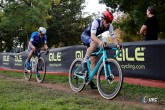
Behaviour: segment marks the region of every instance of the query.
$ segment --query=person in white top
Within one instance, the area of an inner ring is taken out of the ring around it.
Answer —
[[[113,17],[112,13],[108,10],[107,10],[103,12],[101,16],[101,19],[97,19],[93,20],[91,24],[87,27],[83,33],[82,32],[81,39],[82,43],[88,47],[86,53],[83,63],[83,66],[86,70],[87,68],[87,62],[89,59],[89,57],[91,60],[91,64],[93,64],[93,67],[90,68],[93,68],[94,67],[97,61],[97,57],[92,57],[90,58],[91,54],[92,54],[92,53],[99,45],[103,48],[105,47],[105,43],[98,38],[97,36],[102,33],[106,31],[109,31],[111,37],[113,41],[116,45],[118,49],[121,49],[121,46],[118,39],[116,37],[114,32],[113,25],[111,24],[113,20],[114,17]],[[91,86],[91,89],[95,89],[96,88],[94,83],[92,82],[88,84]]]

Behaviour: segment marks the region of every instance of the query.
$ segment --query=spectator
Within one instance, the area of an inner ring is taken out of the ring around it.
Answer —
[[[159,27],[159,23],[155,15],[156,14],[156,10],[155,7],[151,6],[150,5],[147,9],[147,12],[146,13],[148,18],[146,20],[140,30],[140,34],[144,35],[144,40],[147,40],[145,41],[150,40],[157,40],[158,39]]]

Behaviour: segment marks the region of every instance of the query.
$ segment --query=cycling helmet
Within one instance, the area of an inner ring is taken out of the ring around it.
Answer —
[[[113,19],[114,18],[112,13],[108,10],[107,10],[103,12],[101,17],[104,19],[109,20],[107,21],[112,21]]]
[[[42,27],[39,27],[38,32],[40,32],[42,34],[46,34],[46,28]]]

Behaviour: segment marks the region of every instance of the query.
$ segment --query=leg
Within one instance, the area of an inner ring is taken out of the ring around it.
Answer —
[[[26,63],[26,69],[30,69],[30,60],[33,54],[34,50],[31,49],[29,45],[28,47],[28,52],[29,50],[28,58],[26,59],[28,59]]]
[[[90,67],[90,71],[92,71],[96,65],[98,59],[97,56],[91,56],[90,59],[91,63]]]
[[[34,51],[30,46],[29,44],[28,47],[28,53],[29,51],[28,58],[29,63],[30,61],[30,60],[34,52]]]
[[[91,70],[93,70],[94,67],[95,67],[97,61],[97,57],[96,56],[91,56],[92,53],[98,47],[98,44],[93,41],[90,43],[90,47],[87,49],[86,55],[88,56],[88,55],[92,57],[90,57],[91,58]],[[96,85],[94,83],[93,81],[89,82],[89,84],[91,89],[97,89]],[[89,58],[87,59],[88,62]],[[83,59],[86,60],[86,59]],[[85,58],[87,58],[85,57]]]
[[[96,42],[92,41],[90,43],[90,48],[89,46],[86,52],[85,59],[84,57],[84,62],[86,62],[90,59],[89,58],[94,50],[97,48],[98,44]]]
[[[84,33],[83,33],[81,37],[81,39],[82,43],[88,47],[86,53],[84,60],[84,62],[87,62],[93,51],[97,48],[98,44],[93,41],[92,40],[90,36]]]

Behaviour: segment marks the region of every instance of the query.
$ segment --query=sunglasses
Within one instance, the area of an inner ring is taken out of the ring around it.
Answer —
[[[46,34],[41,34],[41,36],[44,36]]]
[[[106,19],[105,18],[105,22],[108,24],[113,22]]]

